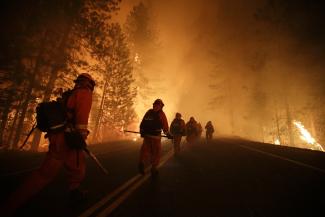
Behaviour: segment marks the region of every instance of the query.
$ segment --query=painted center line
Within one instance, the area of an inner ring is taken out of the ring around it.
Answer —
[[[122,203],[126,200],[128,196],[132,193],[146,181],[150,176],[150,174],[148,174],[148,168],[147,171],[146,175],[142,176],[143,175],[137,175],[132,178],[112,192],[110,193],[98,202],[88,209],[82,213],[79,217],[88,217],[92,215],[97,211],[103,207],[111,200],[116,197],[117,197],[113,202],[109,203],[109,205],[100,212],[97,216],[100,216],[105,217],[109,215]],[[173,153],[173,151],[169,151],[161,160],[160,164],[158,165],[158,169],[159,168],[164,164],[172,157]]]

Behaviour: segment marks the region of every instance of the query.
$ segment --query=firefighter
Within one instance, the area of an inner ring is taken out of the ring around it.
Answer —
[[[186,131],[185,122],[181,117],[181,115],[180,113],[176,113],[175,119],[172,122],[170,128],[171,133],[173,136],[173,140],[174,154],[177,155],[178,155],[180,151],[180,147],[182,136],[186,135]]]
[[[6,213],[10,215],[11,214],[24,203],[46,186],[58,173],[62,166],[66,169],[69,190],[71,202],[79,202],[84,199],[85,194],[79,187],[85,176],[85,157],[83,152],[84,151],[70,148],[71,144],[67,144],[65,140],[66,128],[58,132],[48,132],[46,136],[49,140],[49,149],[43,162],[39,169],[35,171],[32,175],[25,180],[22,184],[10,197],[6,205]],[[91,109],[92,101],[92,95],[95,85],[94,79],[87,73],[82,73],[74,80],[75,85],[67,100],[67,114],[70,125],[74,127],[82,136],[85,141],[89,133],[87,127],[89,114]]]
[[[189,144],[190,142],[190,144],[195,142],[198,136],[198,129],[196,119],[195,121],[194,117],[190,117],[190,119],[186,124],[186,139]]]
[[[163,101],[160,99],[156,99],[153,104],[153,108],[148,110],[141,121],[140,128],[141,137],[143,137],[143,143],[141,147],[140,154],[139,163],[138,168],[140,173],[143,175],[145,174],[145,167],[150,159],[151,171],[151,177],[156,178],[158,174],[157,166],[158,166],[160,160],[161,150],[161,129],[169,138],[173,138],[169,132],[169,128],[167,119],[165,114],[162,109],[163,109],[164,105]]]
[[[206,140],[208,143],[211,139],[212,141],[214,130],[214,128],[211,121],[208,121],[205,127],[206,131]]]

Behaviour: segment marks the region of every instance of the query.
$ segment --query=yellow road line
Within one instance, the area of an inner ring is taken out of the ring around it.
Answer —
[[[125,192],[120,196],[111,204],[97,215],[97,217],[106,217],[110,215],[118,206],[126,200],[131,193],[132,193],[146,181],[150,176],[151,175],[147,174],[145,176],[133,185]],[[167,153],[161,161],[159,165],[158,164],[158,168],[165,164],[168,159],[173,155],[173,152],[171,151]]]
[[[120,204],[124,202],[129,195],[135,191],[138,187],[142,185],[142,183],[146,181],[149,177],[151,175],[147,174],[144,177],[129,188],[128,191],[125,192],[119,197],[111,204],[97,215],[97,217],[106,217],[112,213],[114,209],[116,209]]]
[[[108,212],[110,213],[124,201],[132,192],[136,189],[146,180],[147,180],[150,175],[148,174],[144,176],[140,175],[137,175],[132,178],[112,192],[110,193],[98,202],[91,207],[82,213],[79,217],[88,217],[92,215],[95,212],[102,207],[113,198],[120,194],[122,192],[126,189],[132,186],[129,190],[125,192],[119,197],[109,206],[103,211],[99,214],[100,216],[103,212],[106,216],[110,214],[105,214]],[[172,155],[172,151],[169,151],[163,158],[158,166],[158,168],[162,166]]]
[[[106,196],[94,205],[93,206],[89,208],[80,215],[78,216],[81,217],[87,217],[93,214],[95,211],[103,206],[110,200],[121,192],[130,185],[136,180],[140,178],[142,176],[140,175],[136,175],[136,176],[127,181],[126,183],[119,187],[115,190]]]

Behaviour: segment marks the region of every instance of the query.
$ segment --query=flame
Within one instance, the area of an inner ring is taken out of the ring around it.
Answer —
[[[275,145],[280,145],[281,144],[279,140],[280,139],[276,139],[274,142]]]
[[[134,59],[134,60],[136,63],[140,63],[140,57],[138,53],[136,53]]]
[[[324,151],[323,147],[318,143],[316,141],[311,135],[307,129],[306,130],[304,126],[301,122],[294,120],[293,122],[296,127],[298,128],[301,135],[300,136],[301,139],[305,141],[309,144],[314,146],[315,148],[319,150]]]

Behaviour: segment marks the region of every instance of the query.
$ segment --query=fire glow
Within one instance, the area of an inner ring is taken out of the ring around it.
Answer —
[[[295,126],[296,126],[300,133],[300,138],[309,144],[313,146],[313,149],[318,149],[316,150],[324,151],[323,147],[318,143],[316,141],[311,135],[307,129],[306,130],[304,126],[301,122],[294,120],[293,122]]]
[[[274,142],[275,145],[280,145],[281,144],[279,140],[280,139],[276,139]]]

